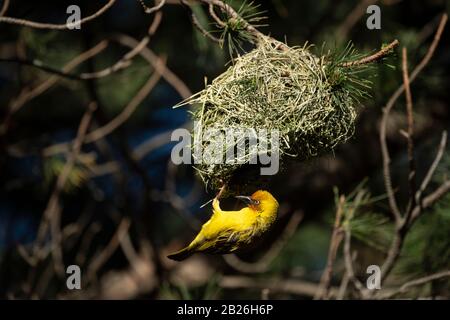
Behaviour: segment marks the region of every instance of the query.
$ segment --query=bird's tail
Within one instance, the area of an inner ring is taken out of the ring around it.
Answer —
[[[167,256],[169,259],[177,261],[181,261],[191,256],[194,252],[194,250],[192,250],[189,246],[176,252]]]

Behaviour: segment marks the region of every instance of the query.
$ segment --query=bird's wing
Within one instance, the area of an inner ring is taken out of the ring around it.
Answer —
[[[247,238],[245,235],[250,233],[252,229],[248,230],[242,230],[238,231],[231,229],[222,230],[213,238],[209,239],[205,239],[200,245],[197,250],[198,251],[213,253],[229,253],[234,251],[239,248],[241,243]]]
[[[215,212],[209,221],[203,225],[202,230],[194,241],[195,243],[196,251],[201,251],[217,253],[225,253],[235,251],[239,246],[239,244],[248,240],[252,233],[254,228],[254,220],[245,209],[238,211]]]

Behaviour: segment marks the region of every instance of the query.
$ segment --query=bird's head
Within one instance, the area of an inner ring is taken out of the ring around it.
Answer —
[[[242,201],[248,205],[248,206],[256,211],[261,213],[274,214],[278,211],[278,201],[267,191],[259,190],[255,192],[250,196],[236,196],[236,198]]]

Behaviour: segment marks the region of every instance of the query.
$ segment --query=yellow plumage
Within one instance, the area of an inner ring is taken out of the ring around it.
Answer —
[[[240,196],[236,197],[244,201],[249,205],[238,211],[225,211],[221,210],[219,201],[217,198],[213,200],[213,214],[210,219],[202,226],[201,230],[191,243],[185,248],[167,257],[173,260],[180,261],[185,259],[194,253],[199,252],[226,254],[248,246],[261,237],[270,227],[276,219],[278,210],[278,201],[267,191],[260,190],[253,193],[250,197]]]

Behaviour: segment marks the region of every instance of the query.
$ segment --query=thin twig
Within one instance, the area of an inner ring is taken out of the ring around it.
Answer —
[[[389,163],[390,162],[386,139],[386,126],[389,114],[395,103],[405,89],[404,83],[397,90],[389,100],[384,110],[383,117],[381,121],[380,132],[380,141],[382,149],[384,175],[385,185],[392,211],[395,217],[396,231],[386,258],[381,267],[381,284],[387,278],[399,256],[408,230],[411,226],[413,221],[422,213],[424,209],[432,205],[445,194],[450,190],[450,181],[444,182],[440,187],[418,204],[414,208],[411,212],[409,221],[402,218],[398,209],[394,195],[392,190]],[[432,43],[423,59],[415,68],[411,74],[408,83],[412,82],[429,62],[435,51],[442,35],[447,19],[447,15],[443,14],[442,18]]]
[[[339,26],[337,31],[335,34],[342,39],[345,39],[348,35],[349,31],[356,25],[361,18],[366,12],[368,6],[372,5],[378,2],[380,0],[361,0],[347,16],[343,23]]]
[[[29,66],[43,71],[54,75],[72,80],[83,80],[82,76],[76,74],[72,74],[49,66],[44,65],[41,61],[36,59],[32,60],[21,59],[17,58],[0,58],[0,62],[9,63],[14,63],[25,66]]]
[[[220,45],[224,44],[222,40],[214,36],[208,31],[204,28],[198,20],[193,10],[189,4],[187,0],[181,0],[181,3],[189,10],[190,10],[191,21],[194,27],[201,33],[206,37]]]
[[[416,169],[414,153],[414,143],[413,139],[414,131],[414,126],[413,105],[409,79],[408,68],[407,49],[403,46],[402,55],[402,65],[403,83],[405,88],[406,106],[407,121],[408,127],[407,136],[409,171],[408,177],[409,187],[409,194],[410,202],[408,205],[404,219],[406,221],[408,221],[411,213],[416,204],[415,198],[416,192]]]
[[[132,59],[138,55],[149,44],[151,36],[154,35],[162,19],[162,13],[158,12],[155,16],[153,21],[149,28],[146,36],[127,53],[120,59],[112,65],[100,70],[94,72],[77,74],[72,74],[64,70],[61,70],[44,65],[40,60],[27,60],[15,58],[0,58],[0,62],[7,62],[30,66],[63,78],[80,81],[92,79],[97,79],[105,77],[117,72],[130,66]]]
[[[123,218],[118,227],[115,233],[109,242],[103,250],[93,259],[88,267],[86,281],[85,285],[89,284],[93,280],[96,275],[98,271],[108,260],[120,245],[121,242],[128,232],[131,223],[128,218]]]
[[[430,182],[432,177],[440,162],[444,154],[446,148],[447,138],[447,131],[443,131],[437,153],[434,160],[426,174],[417,192],[416,197],[416,203],[417,203],[422,206],[422,195],[425,190]]]
[[[399,44],[399,40],[394,40],[388,45],[383,48],[377,52],[371,55],[355,61],[352,61],[344,63],[340,66],[347,68],[355,67],[356,66],[363,65],[379,61],[391,53],[392,50]]]
[[[85,140],[86,143],[91,143],[100,139],[111,133],[127,121],[137,108],[148,95],[161,78],[161,74],[156,70],[146,83],[139,91],[122,111],[122,112],[109,122],[106,124],[88,133]],[[164,59],[160,59],[159,63],[165,64],[165,57]]]
[[[71,153],[67,156],[67,160],[57,179],[55,186],[43,215],[43,219],[39,228],[38,232],[36,245],[33,251],[35,256],[38,251],[39,244],[43,241],[48,228],[48,224],[50,223],[52,238],[52,251],[54,255],[55,271],[61,276],[64,272],[61,249],[61,237],[59,220],[61,211],[59,199],[60,194],[63,190],[70,173],[75,164],[88,128],[91,121],[93,112],[96,108],[95,104],[91,103],[89,106],[82,119],[79,126],[76,138],[73,142]]]
[[[203,27],[198,20],[195,14],[192,11],[191,16],[191,20],[193,25],[205,36],[214,42],[219,43],[217,44],[222,45],[223,43],[224,42],[220,39],[214,36],[209,32],[205,29]]]
[[[161,9],[165,4],[166,2],[166,0],[155,0],[155,6],[151,7],[148,7],[144,2],[144,0],[139,0],[139,1],[144,9],[144,10],[146,14],[150,14]]]
[[[391,271],[395,264],[400,254],[404,241],[407,232],[414,222],[426,208],[430,207],[437,201],[450,191],[450,181],[446,181],[437,189],[431,194],[423,199],[423,201],[415,207],[411,213],[411,217],[409,221],[405,220],[398,226],[397,226],[395,235],[387,256],[381,268],[381,283],[385,280]]]
[[[336,297],[336,300],[343,300],[346,294],[348,286],[348,284],[350,281],[349,273],[348,273],[347,269],[346,269],[342,278],[338,293]],[[356,259],[357,255],[357,252],[354,252],[352,258],[352,262]]]
[[[446,194],[450,191],[450,180],[448,180],[443,183],[435,190],[432,193],[422,199],[421,204],[416,206],[411,215],[411,218],[409,223],[411,226],[411,223],[417,219],[423,211],[423,210],[432,206],[435,202],[439,200]]]
[[[40,29],[62,30],[71,29],[79,26],[85,23],[93,20],[97,18],[113,6],[116,0],[109,0],[105,5],[93,14],[84,18],[79,21],[74,22],[70,23],[59,24],[45,23],[36,22],[12,17],[4,17],[0,16],[0,23],[5,23]]]
[[[170,142],[173,130],[168,130],[150,137],[150,138],[146,140],[137,146],[133,151],[133,157],[137,160],[141,160],[148,154],[152,151]],[[185,128],[189,125],[184,125],[179,128]]]
[[[210,4],[208,10],[209,8],[209,13],[210,15],[217,24],[221,27],[225,27],[226,25],[226,23],[221,20],[217,15],[212,4]]]
[[[89,225],[89,226],[87,230],[84,234],[82,239],[79,245],[79,248],[74,260],[79,267],[84,267],[85,263],[86,263],[87,255],[89,249],[96,234],[101,231],[102,227],[99,222],[94,222]]]
[[[342,278],[341,284],[340,284],[337,296],[336,295],[336,300],[343,300],[345,296],[347,289],[349,281],[349,276],[347,272],[345,272]]]
[[[349,226],[345,230],[344,254],[345,265],[347,274],[349,279],[355,287],[361,294],[363,297],[364,288],[363,284],[356,278],[355,273],[353,267],[353,262],[351,250],[351,231]]]
[[[223,184],[215,198],[218,199],[220,199],[222,196],[227,187],[226,184]]]
[[[15,113],[26,103],[43,93],[55,84],[56,84],[60,77],[56,75],[54,75],[32,89],[25,89],[20,93],[18,97],[14,99],[9,108],[11,113]],[[87,60],[97,55],[103,51],[108,45],[108,41],[104,40],[96,45],[90,49],[82,53],[73,59],[69,62],[61,69],[63,74],[67,74],[76,67]]]
[[[145,46],[139,54],[150,63],[158,74],[160,74],[167,82],[173,86],[183,99],[190,97],[192,93],[185,83],[173,72],[167,67],[162,58],[159,57],[148,48]],[[163,144],[170,140],[170,132],[157,135],[158,139],[153,140],[147,145],[142,145],[134,151],[136,159],[140,159],[151,150],[159,145]],[[48,147],[43,150],[44,156],[50,156],[67,151],[68,143],[59,143]],[[113,39],[119,42],[121,44],[133,48],[137,46],[139,42],[135,39],[124,34],[120,34]],[[86,142],[95,141],[99,136],[92,137],[89,133]],[[124,109],[124,111],[132,107],[128,104]],[[100,128],[95,131],[99,132]],[[105,126],[101,128],[105,128]]]
[[[140,53],[140,55],[152,65],[162,76],[178,93],[184,100],[193,95],[191,91],[184,81],[179,78],[167,65],[160,63],[160,59],[149,47],[144,47]],[[117,41],[122,45],[127,46],[131,48],[135,47],[139,44],[137,40],[125,34],[120,34],[113,38],[113,40]]]
[[[379,137],[383,162],[383,171],[385,187],[391,211],[394,216],[397,225],[400,225],[402,220],[392,186],[392,180],[390,170],[390,161],[391,161],[387,145],[386,130],[390,112],[398,99],[401,96],[405,89],[403,83],[394,93],[389,100],[383,110],[383,115],[380,124],[380,130]],[[434,53],[442,35],[447,19],[447,14],[443,14],[439,25],[432,43],[429,48],[426,54],[419,64],[415,67],[410,76],[409,81],[411,84],[418,75],[429,62]]]
[[[255,262],[252,263],[246,262],[240,259],[235,255],[224,255],[223,257],[226,263],[232,267],[240,272],[245,273],[262,273],[267,271],[270,265],[273,261],[279,254],[286,244],[289,239],[294,235],[296,231],[298,226],[303,218],[303,213],[299,211],[295,211],[291,217],[288,223],[278,239],[264,255],[259,259]]]
[[[226,3],[221,1],[222,0],[199,0],[200,2],[217,7],[218,8],[225,14],[228,16],[241,22],[243,25],[242,27],[245,29],[255,37],[256,42],[257,42],[261,41],[259,40],[267,37],[266,36],[249,23],[238,14],[231,6]]]
[[[353,264],[354,256],[351,252],[351,227],[350,223],[354,216],[356,211],[360,205],[366,193],[364,190],[359,190],[354,199],[351,206],[347,210],[345,213],[345,220],[343,224],[344,234],[345,232],[344,249],[344,260],[346,272],[349,280],[360,293],[361,297],[366,298],[366,293],[365,289],[363,285],[356,276],[354,271]]]
[[[161,76],[157,69],[156,71],[148,80],[122,111],[122,112],[106,124],[88,133],[84,141],[86,143],[91,143],[96,141],[110,134],[124,123],[125,123],[151,91],[158,82]],[[65,142],[63,143],[55,144],[48,147],[43,150],[43,154],[47,156],[63,152],[66,150],[70,142]],[[165,59],[160,59],[158,63],[165,64]]]
[[[247,276],[223,276],[219,283],[220,287],[228,289],[252,289],[259,290],[268,289],[272,293],[277,293],[277,292],[294,294],[302,296],[314,297],[314,296],[318,289],[318,284],[310,282],[294,279],[266,279],[259,281],[255,281],[255,279]],[[334,296],[336,295],[338,289],[333,286],[330,290],[330,294]]]
[[[155,15],[152,23],[149,27],[146,36],[143,37],[139,43],[138,43],[128,52],[120,59],[112,65],[101,70],[90,73],[84,73],[79,76],[82,80],[92,79],[96,79],[104,77],[116,72],[129,66],[133,58],[140,54],[148,45],[152,37],[156,32],[161,22],[162,18],[162,12],[157,12]]]
[[[386,132],[387,124],[391,108],[393,107],[393,102],[392,105],[388,104],[384,110],[383,108],[383,113],[380,126],[380,131],[379,135],[380,141],[382,158],[384,183],[388,199],[388,202],[396,224],[399,224],[401,221],[401,215],[394,192],[392,185],[392,177],[390,171],[390,164],[391,160],[388,147],[387,146]]]
[[[3,0],[3,5],[0,11],[0,17],[4,16],[4,15],[8,9],[10,2],[10,0]]]
[[[334,262],[335,261],[338,249],[343,238],[343,231],[341,227],[341,222],[344,209],[345,201],[344,195],[340,195],[339,201],[336,212],[334,225],[329,248],[326,267],[323,272],[321,278],[320,282],[319,289],[314,299],[328,299],[328,291],[330,284],[333,272]]]
[[[402,285],[401,287],[386,294],[381,293],[381,294],[376,297],[379,299],[388,299],[398,294],[406,292],[408,288],[415,286],[426,284],[433,281],[443,278],[448,277],[450,277],[450,270],[446,270],[441,272],[440,272],[430,275],[417,279],[408,282]]]

